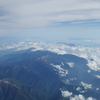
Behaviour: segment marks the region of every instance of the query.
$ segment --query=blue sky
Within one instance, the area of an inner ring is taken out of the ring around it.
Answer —
[[[62,38],[60,39],[67,38],[100,38],[100,27],[99,29],[100,23],[100,0],[8,0],[1,0],[0,3],[0,37],[41,37],[49,39],[52,38]]]

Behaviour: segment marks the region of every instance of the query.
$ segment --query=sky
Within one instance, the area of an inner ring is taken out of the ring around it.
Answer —
[[[100,23],[100,0],[0,0],[0,37],[40,37],[49,39],[52,38],[56,39],[73,38],[100,38],[100,27],[99,29]]]

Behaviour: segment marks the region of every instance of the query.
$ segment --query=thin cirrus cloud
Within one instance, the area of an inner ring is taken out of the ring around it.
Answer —
[[[7,0],[5,1],[0,1],[0,28],[30,28],[43,27],[48,26],[55,25],[55,23],[59,23],[60,24],[61,22],[82,23],[95,22],[99,22],[100,20],[100,1],[98,0],[92,1],[94,0],[72,0],[68,1],[64,0],[29,0],[11,0],[7,1]]]

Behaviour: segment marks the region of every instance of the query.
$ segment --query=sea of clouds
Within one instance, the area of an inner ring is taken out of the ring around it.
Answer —
[[[3,43],[0,47],[0,50],[6,50],[15,49],[15,51],[25,50],[31,48],[33,48],[32,51],[42,50],[43,51],[47,50],[55,53],[63,55],[64,54],[72,54],[86,59],[88,63],[87,62],[87,66],[91,69],[88,71],[90,74],[91,70],[98,71],[100,71],[100,47],[90,47],[77,45],[73,46],[70,46],[70,43],[69,45],[61,43],[47,43],[43,42],[29,41],[24,41],[26,42],[21,42],[14,44],[14,43],[10,45],[4,44]],[[96,77],[100,78],[97,76],[96,76]]]

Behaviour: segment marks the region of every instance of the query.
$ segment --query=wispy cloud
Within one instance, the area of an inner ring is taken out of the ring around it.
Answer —
[[[82,19],[82,22],[88,22],[88,20],[95,21],[99,22],[100,20],[100,1],[98,0],[92,1],[94,0],[72,0],[68,1],[62,0],[36,0],[38,1],[34,0],[11,0],[7,1],[7,0],[5,1],[0,1],[0,28],[30,28],[43,27],[55,24],[57,21],[60,25],[61,22],[65,22],[69,21],[73,22],[74,21],[79,23]]]

